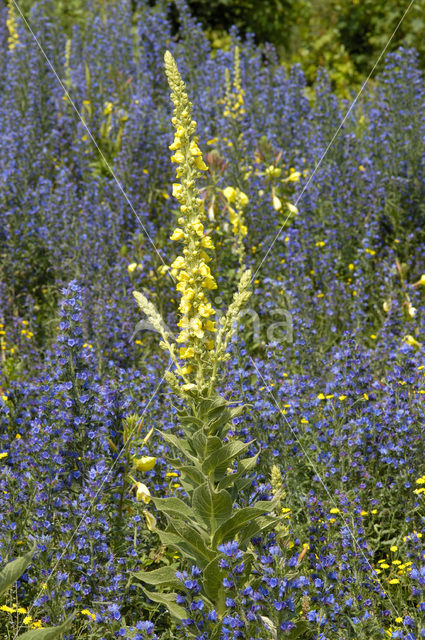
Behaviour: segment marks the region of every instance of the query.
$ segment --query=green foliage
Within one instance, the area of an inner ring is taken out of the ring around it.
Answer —
[[[203,570],[202,597],[209,607],[221,602],[220,614],[224,615],[224,593],[218,561],[220,556],[218,545],[236,539],[248,558],[248,546],[252,537],[268,530],[280,522],[280,518],[270,515],[276,507],[280,497],[276,496],[272,501],[260,501],[251,506],[236,507],[235,503],[241,501],[241,492],[252,481],[247,475],[256,465],[257,455],[240,460],[240,456],[253,444],[243,442],[235,438],[225,441],[231,421],[245,410],[243,406],[233,407],[223,398],[217,395],[198,400],[192,397],[189,401],[190,409],[181,409],[178,413],[179,420],[184,428],[185,436],[177,437],[167,433],[163,434],[164,439],[181,453],[181,457],[169,461],[180,473],[180,482],[187,495],[187,502],[175,497],[152,499],[157,509],[165,515],[167,522],[167,529],[157,531],[162,543],[175,549],[188,561],[196,564]],[[140,572],[133,576],[145,584],[159,588],[160,594],[145,590],[146,595],[152,600],[166,605],[172,615],[178,618],[187,616],[186,611],[175,605],[175,599],[170,593],[164,594],[163,589],[175,588],[178,584],[173,567],[164,567],[152,572]]]
[[[0,599],[9,589],[23,574],[31,563],[36,549],[35,544],[32,549],[25,554],[6,564],[0,572]],[[17,640],[54,640],[62,635],[68,628],[74,616],[70,616],[60,625],[56,627],[48,627],[30,630],[18,636]]]

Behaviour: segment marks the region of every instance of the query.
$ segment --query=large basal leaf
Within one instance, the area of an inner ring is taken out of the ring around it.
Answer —
[[[60,625],[55,627],[47,627],[28,631],[23,634],[18,636],[17,640],[54,640],[58,638],[67,630],[73,619],[75,615],[72,615]]]
[[[144,592],[150,600],[157,603],[162,604],[169,610],[170,614],[179,620],[185,619],[189,617],[189,613],[182,607],[176,603],[176,593],[161,593],[151,592],[146,589],[142,587]]]
[[[171,588],[181,586],[181,584],[175,574],[177,569],[177,565],[173,566],[166,566],[150,571],[141,571],[133,573],[132,577],[137,579],[146,584],[153,586],[167,586]]]
[[[208,482],[195,489],[193,493],[192,504],[193,509],[197,515],[206,526],[212,535],[219,526],[230,518],[232,510],[232,500],[230,495],[226,490],[214,491],[209,482]]]
[[[230,463],[236,456],[240,455],[250,447],[253,441],[246,443],[239,440],[235,440],[224,445],[209,455],[203,462],[202,467],[203,471],[208,474],[216,470],[226,470]]]
[[[15,583],[26,570],[31,562],[37,547],[34,545],[32,549],[24,555],[19,557],[12,561],[6,564],[0,572],[0,597]]]

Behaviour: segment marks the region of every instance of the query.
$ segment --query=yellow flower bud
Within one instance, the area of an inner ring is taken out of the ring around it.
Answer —
[[[146,519],[146,521],[147,527],[149,531],[153,531],[156,527],[156,523],[157,523],[156,519],[151,513],[144,509],[143,513]]]

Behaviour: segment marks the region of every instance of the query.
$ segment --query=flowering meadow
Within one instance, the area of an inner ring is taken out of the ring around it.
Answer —
[[[52,0],[41,0],[25,19],[14,2],[0,9],[0,639],[174,640],[364,640],[425,638],[425,117],[425,84],[414,49],[387,54],[357,100],[343,100],[334,93],[325,69],[308,86],[300,67],[280,65],[274,49],[232,30],[224,48],[213,46],[182,0],[172,8],[127,0],[89,5],[85,22],[66,29],[54,16]]]

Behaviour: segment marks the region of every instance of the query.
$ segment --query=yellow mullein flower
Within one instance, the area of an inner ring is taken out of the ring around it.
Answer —
[[[185,265],[185,260],[182,256],[178,256],[171,265],[171,268],[174,269],[182,269]]]
[[[179,228],[176,228],[173,233],[170,237],[171,240],[176,241],[184,239],[185,235],[183,230]]]
[[[200,304],[198,309],[199,313],[202,317],[208,318],[211,315],[215,314],[215,310],[212,307],[210,303],[206,303],[208,304]]]
[[[201,241],[202,246],[205,248],[214,250],[214,246],[210,236],[204,236]]]
[[[184,359],[191,358],[195,355],[194,350],[190,347],[184,348],[186,347],[182,347],[181,349],[180,347],[180,358]]]
[[[185,159],[184,155],[180,152],[182,151],[178,151],[172,156],[171,157],[171,161],[175,163],[183,163]]]

